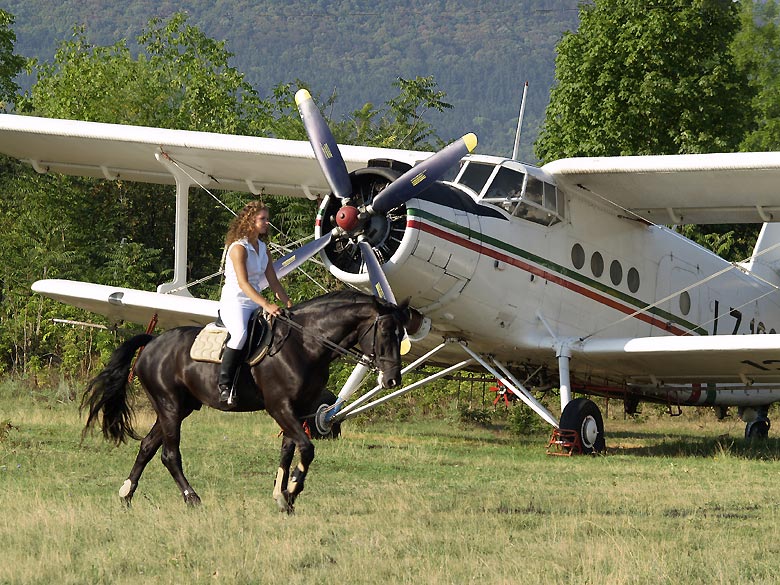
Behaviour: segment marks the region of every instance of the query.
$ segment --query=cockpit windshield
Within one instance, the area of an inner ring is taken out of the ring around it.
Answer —
[[[519,165],[515,168],[478,161],[468,161],[456,181],[468,187],[480,195],[480,201],[499,206],[514,216],[548,226],[561,221],[564,216],[564,200],[554,184],[534,175],[535,168],[530,168]]]

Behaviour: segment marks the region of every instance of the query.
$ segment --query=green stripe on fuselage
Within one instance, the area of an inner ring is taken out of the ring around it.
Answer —
[[[431,222],[474,241],[479,241],[483,244],[496,248],[504,252],[540,266],[567,279],[575,281],[621,301],[642,311],[653,315],[661,320],[670,322],[701,335],[708,335],[706,330],[673,314],[656,307],[647,308],[647,303],[582,274],[500,240],[480,233],[420,209],[407,209],[408,214]]]

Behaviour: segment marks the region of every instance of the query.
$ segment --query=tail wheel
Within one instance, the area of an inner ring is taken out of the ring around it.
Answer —
[[[578,398],[571,401],[564,409],[561,416],[559,427],[561,429],[574,431],[580,440],[582,447],[582,452],[586,454],[603,452],[605,448],[604,426],[602,416],[598,407],[594,402],[586,398]]]

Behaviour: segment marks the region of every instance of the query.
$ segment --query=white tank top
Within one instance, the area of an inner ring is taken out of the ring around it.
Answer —
[[[258,252],[246,238],[231,243],[228,249],[225,267],[225,282],[222,289],[220,303],[226,303],[236,302],[240,305],[256,307],[257,303],[251,300],[239,287],[234,265],[230,256],[230,252],[234,246],[241,245],[246,249],[247,253],[246,265],[248,281],[257,291],[261,292],[261,284],[268,261],[265,242],[258,241]]]

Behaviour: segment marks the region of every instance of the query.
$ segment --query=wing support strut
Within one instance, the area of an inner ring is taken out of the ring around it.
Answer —
[[[367,372],[356,367],[340,392],[335,404],[331,406],[322,406],[315,416],[315,423],[319,432],[326,435],[334,423],[343,421],[409,392],[435,380],[454,373],[476,362],[497,379],[543,419],[553,427],[558,428],[558,421],[517,379],[502,363],[490,356],[486,359],[470,349],[464,341],[453,339],[445,339],[441,344],[402,369],[403,375],[417,368],[443,349],[454,344],[459,345],[468,356],[466,359],[384,396],[374,399],[383,389],[381,385],[377,385],[354,401],[345,406],[346,402],[360,385]],[[488,358],[495,366],[488,364]]]
[[[163,152],[157,152],[154,157],[167,169],[175,179],[176,191],[174,257],[174,276],[171,282],[158,285],[157,293],[166,293],[170,292],[184,296],[191,296],[187,288],[188,224],[188,204],[189,188],[193,183],[193,179],[185,173]],[[210,177],[202,175],[202,184],[206,184],[211,181]]]

